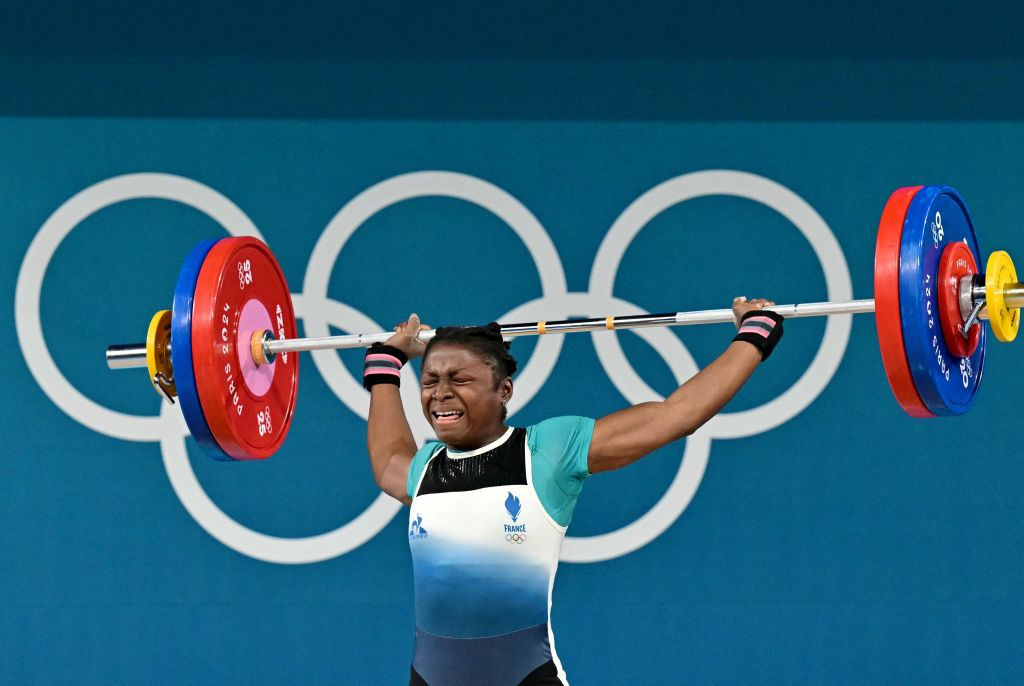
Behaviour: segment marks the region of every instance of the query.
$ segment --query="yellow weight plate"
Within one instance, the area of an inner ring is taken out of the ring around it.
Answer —
[[[993,332],[998,340],[1002,342],[1008,342],[1014,340],[1019,329],[1020,321],[1019,308],[1007,308],[1002,292],[1009,284],[1017,283],[1017,276],[1010,256],[1004,251],[995,251],[988,257],[985,276],[986,304],[989,319]]]
[[[173,377],[173,370],[169,347],[172,312],[168,310],[160,310],[152,317],[147,334],[146,347],[146,359],[151,382],[158,393],[163,397],[172,398],[176,397],[177,392]]]

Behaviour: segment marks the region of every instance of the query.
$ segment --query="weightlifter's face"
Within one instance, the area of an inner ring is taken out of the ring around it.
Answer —
[[[508,378],[496,384],[493,369],[475,353],[461,346],[441,343],[433,346],[423,362],[421,380],[421,402],[424,414],[440,441],[458,450],[471,450],[485,445],[501,436],[505,429],[503,418],[503,403],[511,396],[512,384]]]

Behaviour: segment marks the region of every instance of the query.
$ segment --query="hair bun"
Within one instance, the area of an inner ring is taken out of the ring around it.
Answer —
[[[492,322],[481,328],[495,335],[497,340],[500,340],[506,352],[509,352],[511,347],[512,341],[510,340],[505,340],[501,333],[501,325],[496,322]]]

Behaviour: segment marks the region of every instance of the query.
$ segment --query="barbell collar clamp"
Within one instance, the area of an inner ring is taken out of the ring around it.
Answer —
[[[976,323],[980,324],[977,320],[985,309],[986,301],[984,300],[980,300],[975,305],[973,310],[971,311],[961,327],[961,334],[966,340],[970,340],[970,328]]]

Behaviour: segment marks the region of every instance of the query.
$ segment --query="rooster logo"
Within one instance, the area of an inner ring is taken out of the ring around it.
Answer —
[[[510,492],[508,492],[508,496],[505,502],[505,508],[514,523],[516,522],[521,510],[521,504],[520,499],[515,496]]]
[[[422,519],[422,515],[417,515],[416,519],[411,522],[409,534],[410,540],[415,539],[424,538],[428,536],[427,530],[421,527]]]

